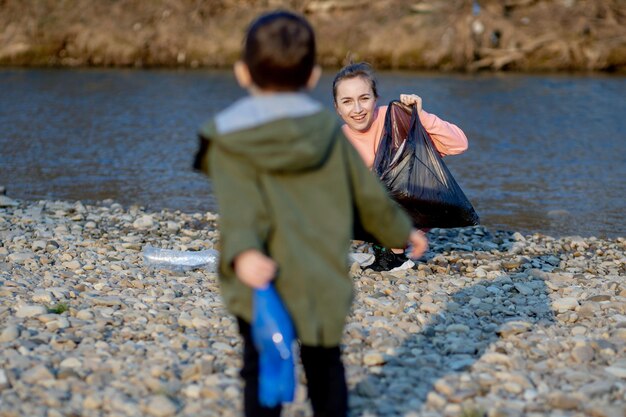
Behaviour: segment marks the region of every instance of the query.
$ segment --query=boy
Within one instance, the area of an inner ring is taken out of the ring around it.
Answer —
[[[220,214],[221,252],[219,274],[222,297],[227,307],[237,318],[244,345],[242,376],[245,382],[244,407],[246,416],[280,416],[281,407],[269,408],[260,406],[258,399],[258,354],[252,341],[250,326],[253,288],[261,288],[273,281],[293,321],[301,347],[301,357],[308,383],[308,390],[315,416],[347,416],[347,389],[339,346],[344,324],[352,299],[352,286],[347,271],[347,258],[354,221],[358,220],[368,232],[390,247],[400,247],[411,242],[413,258],[421,256],[427,245],[424,234],[411,228],[411,221],[397,205],[388,198],[383,187],[365,166],[357,153],[346,140],[336,117],[301,91],[315,86],[322,71],[315,63],[315,40],[313,30],[305,19],[289,12],[280,11],[263,15],[253,22],[247,31],[242,59],[233,66],[237,80],[250,94],[216,115],[200,130],[201,146],[194,165],[211,176]]]

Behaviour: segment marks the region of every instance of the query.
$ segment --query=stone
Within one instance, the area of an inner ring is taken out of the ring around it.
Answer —
[[[5,389],[10,387],[9,381],[5,370],[1,368],[0,369],[0,392],[4,390]]]
[[[30,260],[35,258],[36,255],[31,251],[26,251],[22,252],[12,253],[7,256],[7,260],[10,262],[21,265],[26,263],[26,261]]]
[[[82,367],[82,363],[80,359],[74,357],[70,357],[63,360],[59,365],[60,368],[80,368]]]
[[[91,310],[83,309],[85,310],[81,310],[76,313],[76,318],[87,321],[93,320],[94,316],[93,312]]]
[[[48,311],[46,307],[39,305],[23,305],[17,308],[16,317],[21,318],[26,318],[35,317],[47,313]]]
[[[586,301],[597,302],[599,302],[610,301],[612,297],[610,296],[612,295],[604,294],[598,294],[596,295],[592,295],[587,298]]]
[[[363,356],[363,363],[367,366],[375,366],[384,364],[386,361],[384,357],[380,352],[374,351],[367,351]]]
[[[8,325],[8,326],[4,328],[0,334],[0,343],[10,342],[20,337],[20,330],[18,326],[14,325]]]
[[[436,304],[428,302],[423,302],[425,303],[421,303],[419,307],[421,311],[428,313],[436,313],[441,309]]]
[[[461,324],[454,324],[447,326],[446,331],[446,332],[451,333],[451,332],[466,333],[470,331],[470,329],[467,325]]]
[[[49,304],[53,302],[54,298],[50,292],[43,289],[36,289],[33,294],[31,298],[33,302],[38,303],[45,303]]]
[[[356,391],[359,396],[369,398],[376,398],[380,396],[380,391],[376,385],[373,382],[366,378],[366,379],[358,383],[356,387]]]
[[[583,346],[577,346],[572,349],[571,355],[574,360],[579,363],[584,363],[589,362],[593,359],[594,355],[594,351],[592,347],[587,345]]]
[[[488,352],[483,355],[480,359],[480,361],[490,364],[497,364],[509,366],[511,365],[511,360],[508,356],[501,353],[493,352]]]
[[[146,407],[146,411],[150,416],[159,417],[167,417],[175,415],[177,411],[176,405],[168,398],[162,395],[152,396],[149,400]]]
[[[152,228],[154,225],[153,215],[143,215],[135,220],[133,223],[134,228],[142,230]]]
[[[557,299],[552,302],[552,306],[557,312],[561,313],[572,310],[576,309],[579,305],[578,300],[572,297],[566,297],[564,298]]]
[[[527,322],[521,321],[511,321],[503,324],[499,326],[496,332],[499,336],[505,338],[522,333],[529,331],[532,327],[532,324]]]
[[[62,264],[64,267],[70,270],[77,270],[81,268],[81,266],[80,262],[76,260],[71,260],[73,261],[63,262]]]
[[[626,366],[622,367],[618,366],[610,366],[603,369],[608,373],[619,378],[626,379]]]
[[[439,409],[443,408],[447,404],[447,400],[442,396],[432,391],[427,394],[427,396],[426,401],[428,405],[434,408]]]
[[[18,202],[4,195],[0,195],[0,207],[15,207],[20,206]],[[2,191],[4,192],[4,188]]]
[[[519,293],[523,295],[532,295],[534,290],[527,285],[520,283],[515,283],[514,286]]]
[[[55,378],[51,371],[44,365],[37,365],[23,373],[20,379],[22,381],[29,384],[39,384],[44,382]]]
[[[446,397],[448,397],[452,396],[455,392],[455,387],[450,384],[450,382],[444,379],[439,379],[434,383],[434,387],[436,391]]]
[[[516,234],[481,228],[433,229],[429,234],[431,249],[413,270],[382,274],[356,265],[351,275],[356,292],[342,345],[348,383],[353,389],[349,409],[354,416],[458,417],[474,409],[494,416],[555,417],[561,416],[624,417],[626,320],[626,285],[623,281],[626,238],[575,238]],[[0,412],[12,416],[55,417],[66,414],[126,416],[185,415],[239,416],[242,387],[238,373],[242,346],[236,322],[222,304],[216,274],[205,269],[178,272],[146,268],[140,249],[146,245],[196,251],[219,246],[219,234],[212,213],[145,212],[139,207],[127,208],[110,201],[96,206],[63,202],[20,202],[18,208],[0,211]],[[304,384],[299,384],[297,397],[287,414],[297,417],[311,415]],[[350,253],[369,253],[372,245],[353,241]],[[152,216],[152,225],[142,230],[132,225],[143,216]],[[61,314],[46,311],[62,303],[70,308]],[[62,265],[77,261],[82,267],[71,270]],[[36,306],[32,316],[25,305]],[[567,306],[563,299],[577,300]]]
[[[552,407],[563,410],[577,410],[581,405],[581,400],[573,395],[557,392],[551,393],[548,397],[548,402],[550,405]]]
[[[614,384],[613,382],[604,380],[594,382],[585,385],[580,388],[579,392],[589,397],[595,397],[604,395],[608,394],[612,391]]]

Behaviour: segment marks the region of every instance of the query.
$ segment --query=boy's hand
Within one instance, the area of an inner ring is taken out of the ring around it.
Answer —
[[[400,101],[404,104],[410,106],[414,104],[416,105],[418,113],[421,112],[422,108],[422,99],[420,96],[413,94],[400,94]]]
[[[241,253],[235,258],[233,263],[235,272],[239,279],[245,284],[254,288],[264,288],[268,283],[274,279],[277,270],[277,266],[274,260],[268,257],[259,251],[254,249],[250,249]]]
[[[425,252],[428,248],[428,242],[426,237],[424,233],[417,229],[413,229],[409,237],[410,251],[407,256],[412,259],[419,259]]]

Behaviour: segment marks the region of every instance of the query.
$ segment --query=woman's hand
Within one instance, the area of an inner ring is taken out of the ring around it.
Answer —
[[[239,254],[234,260],[234,270],[238,278],[245,284],[251,287],[259,289],[266,287],[268,283],[274,279],[277,269],[277,264],[272,258],[268,257],[259,251],[254,249],[250,249]]]
[[[425,253],[428,248],[428,242],[426,237],[424,233],[417,229],[413,229],[409,236],[410,252],[406,255],[412,259],[418,259]]]
[[[413,94],[400,94],[400,101],[404,104],[410,106],[415,104],[417,108],[418,113],[422,111],[422,99],[420,96]]]

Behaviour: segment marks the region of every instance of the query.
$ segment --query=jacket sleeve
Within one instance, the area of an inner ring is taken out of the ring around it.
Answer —
[[[406,245],[412,227],[412,223],[409,217],[399,205],[389,196],[385,187],[373,173],[367,169],[358,153],[343,136],[337,140],[343,149],[348,167],[355,209],[355,215],[362,228],[378,240],[383,246],[398,248]]]
[[[219,221],[221,240],[221,266],[222,272],[233,274],[233,261],[236,256],[247,249],[255,249],[265,253],[270,224],[262,191],[259,186],[258,176],[253,166],[219,147],[219,145],[211,144],[208,153],[208,171],[212,181],[213,192],[217,199],[220,215]]]
[[[422,110],[419,114],[420,120],[426,131],[432,140],[437,150],[442,156],[459,154],[465,152],[468,147],[468,141],[466,136],[460,128],[453,124],[445,121],[434,115]]]

